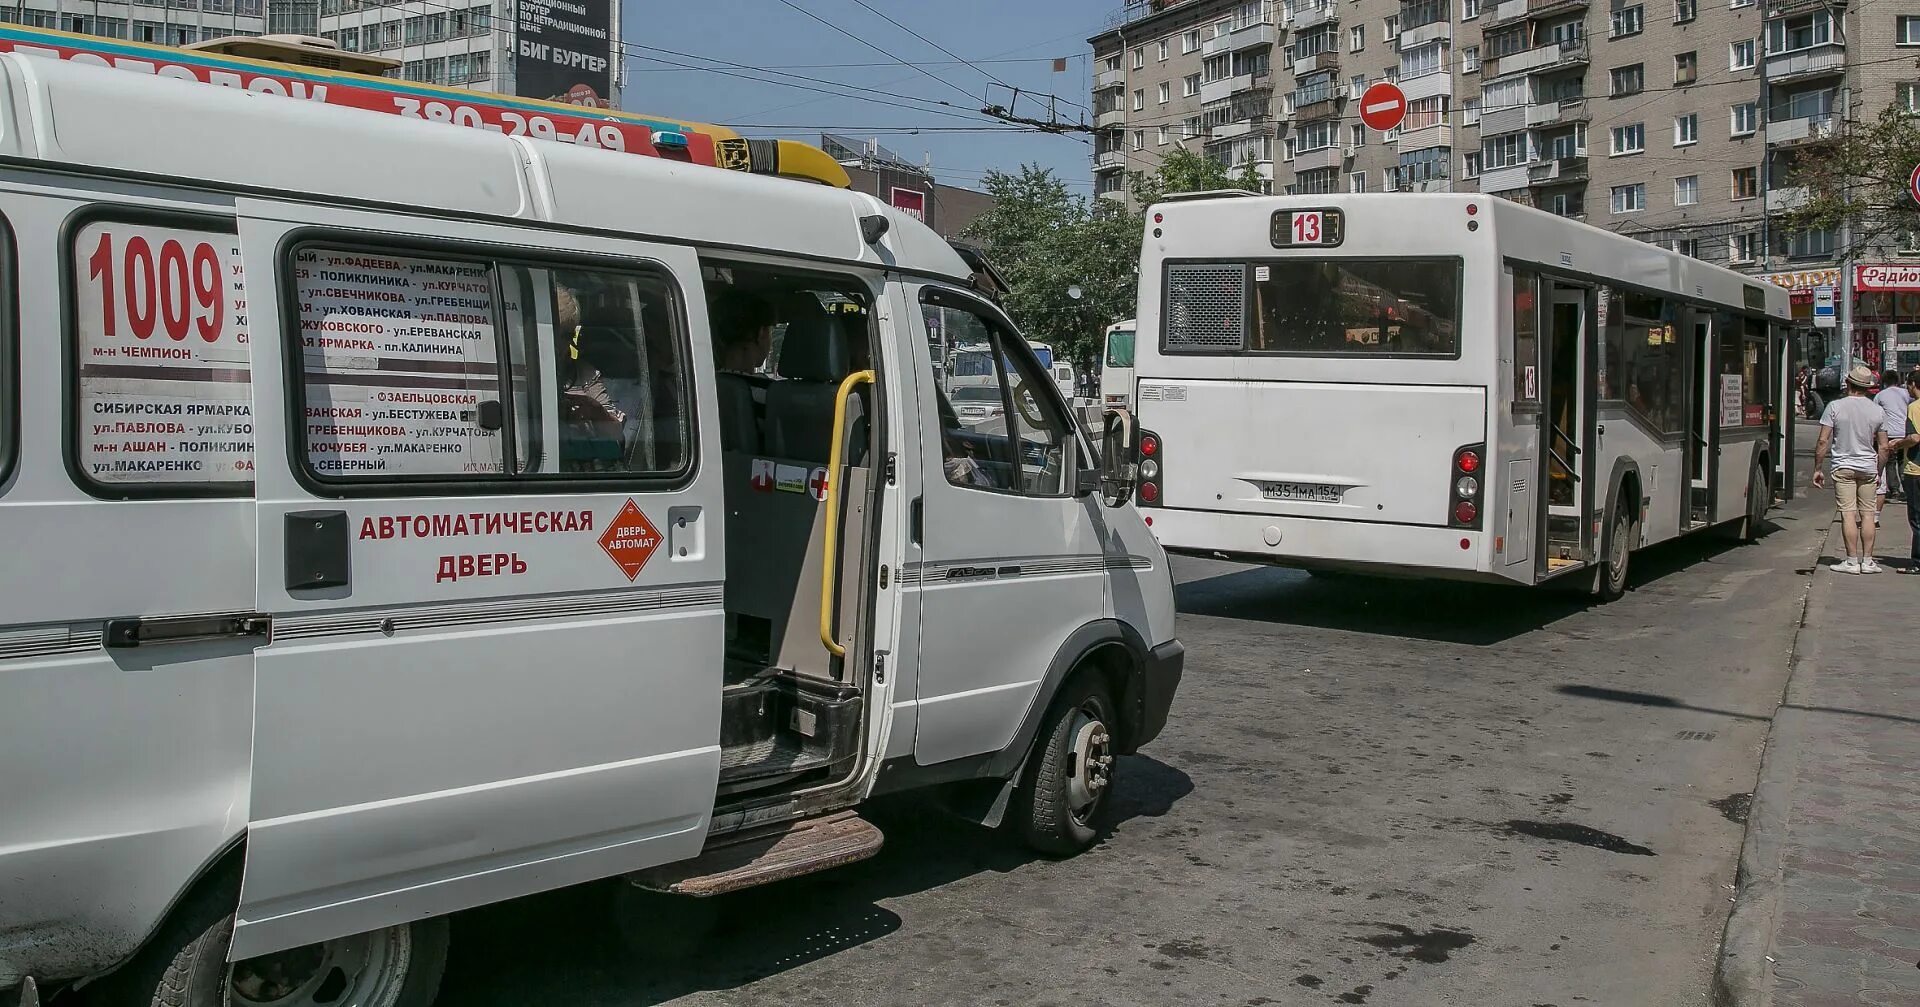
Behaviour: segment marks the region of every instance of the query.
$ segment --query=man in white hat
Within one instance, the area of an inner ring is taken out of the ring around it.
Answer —
[[[1863,365],[1853,367],[1845,377],[1846,395],[1829,404],[1820,420],[1821,429],[1815,455],[1814,486],[1824,487],[1831,458],[1831,473],[1848,557],[1835,568],[1841,573],[1870,574],[1882,571],[1872,555],[1877,528],[1873,518],[1879,474],[1887,459],[1889,442],[1883,427],[1884,411],[1868,394],[1876,379],[1870,369]]]

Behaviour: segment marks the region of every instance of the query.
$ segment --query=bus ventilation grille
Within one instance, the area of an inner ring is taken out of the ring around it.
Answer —
[[[1171,351],[1238,350],[1244,348],[1246,321],[1246,267],[1242,265],[1190,264],[1168,266],[1165,347]]]

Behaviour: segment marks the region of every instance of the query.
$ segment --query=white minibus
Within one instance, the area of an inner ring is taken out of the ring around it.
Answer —
[[[1114,324],[1106,330],[1103,349],[1103,362],[1099,384],[1102,406],[1107,409],[1132,409],[1135,378],[1135,362],[1134,345],[1136,326],[1135,320],[1129,319]]]
[[[1625,589],[1632,550],[1718,525],[1752,536],[1776,498],[1792,489],[1786,291],[1774,284],[1489,195],[1379,194],[1270,197],[1204,195],[1152,207],[1142,257],[1136,370],[1141,456],[1137,499],[1169,551],[1320,569],[1533,584],[1562,579],[1611,598]]]
[[[1061,856],[1093,843],[1121,756],[1161,731],[1182,666],[1168,566],[1114,467],[1104,475],[1048,374],[953,249],[913,218],[845,188],[393,116],[16,52],[0,54],[0,759],[0,997],[28,1003],[79,986],[111,1005],[429,1004],[446,958],[448,912],[595,879],[698,897],[859,860],[883,841],[859,807],[878,793],[941,785],[954,808]],[[963,424],[935,378],[930,318],[980,333],[1005,412],[991,428]],[[1103,457],[1130,456],[1121,422]],[[158,60],[194,55],[108,42]]]

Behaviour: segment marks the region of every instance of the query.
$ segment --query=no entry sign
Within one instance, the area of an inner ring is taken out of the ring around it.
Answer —
[[[1916,165],[1909,179],[1909,191],[1917,203],[1920,202],[1920,165]]]
[[[1393,129],[1401,124],[1406,115],[1407,103],[1403,92],[1395,83],[1383,81],[1367,87],[1360,100],[1360,118],[1367,127],[1383,132]]]

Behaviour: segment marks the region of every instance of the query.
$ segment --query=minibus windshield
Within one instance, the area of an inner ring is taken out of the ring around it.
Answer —
[[[1257,263],[1253,269],[1253,310],[1245,347],[1246,351],[1316,355],[1458,356],[1462,261],[1454,258],[1332,259],[1289,258]]]

